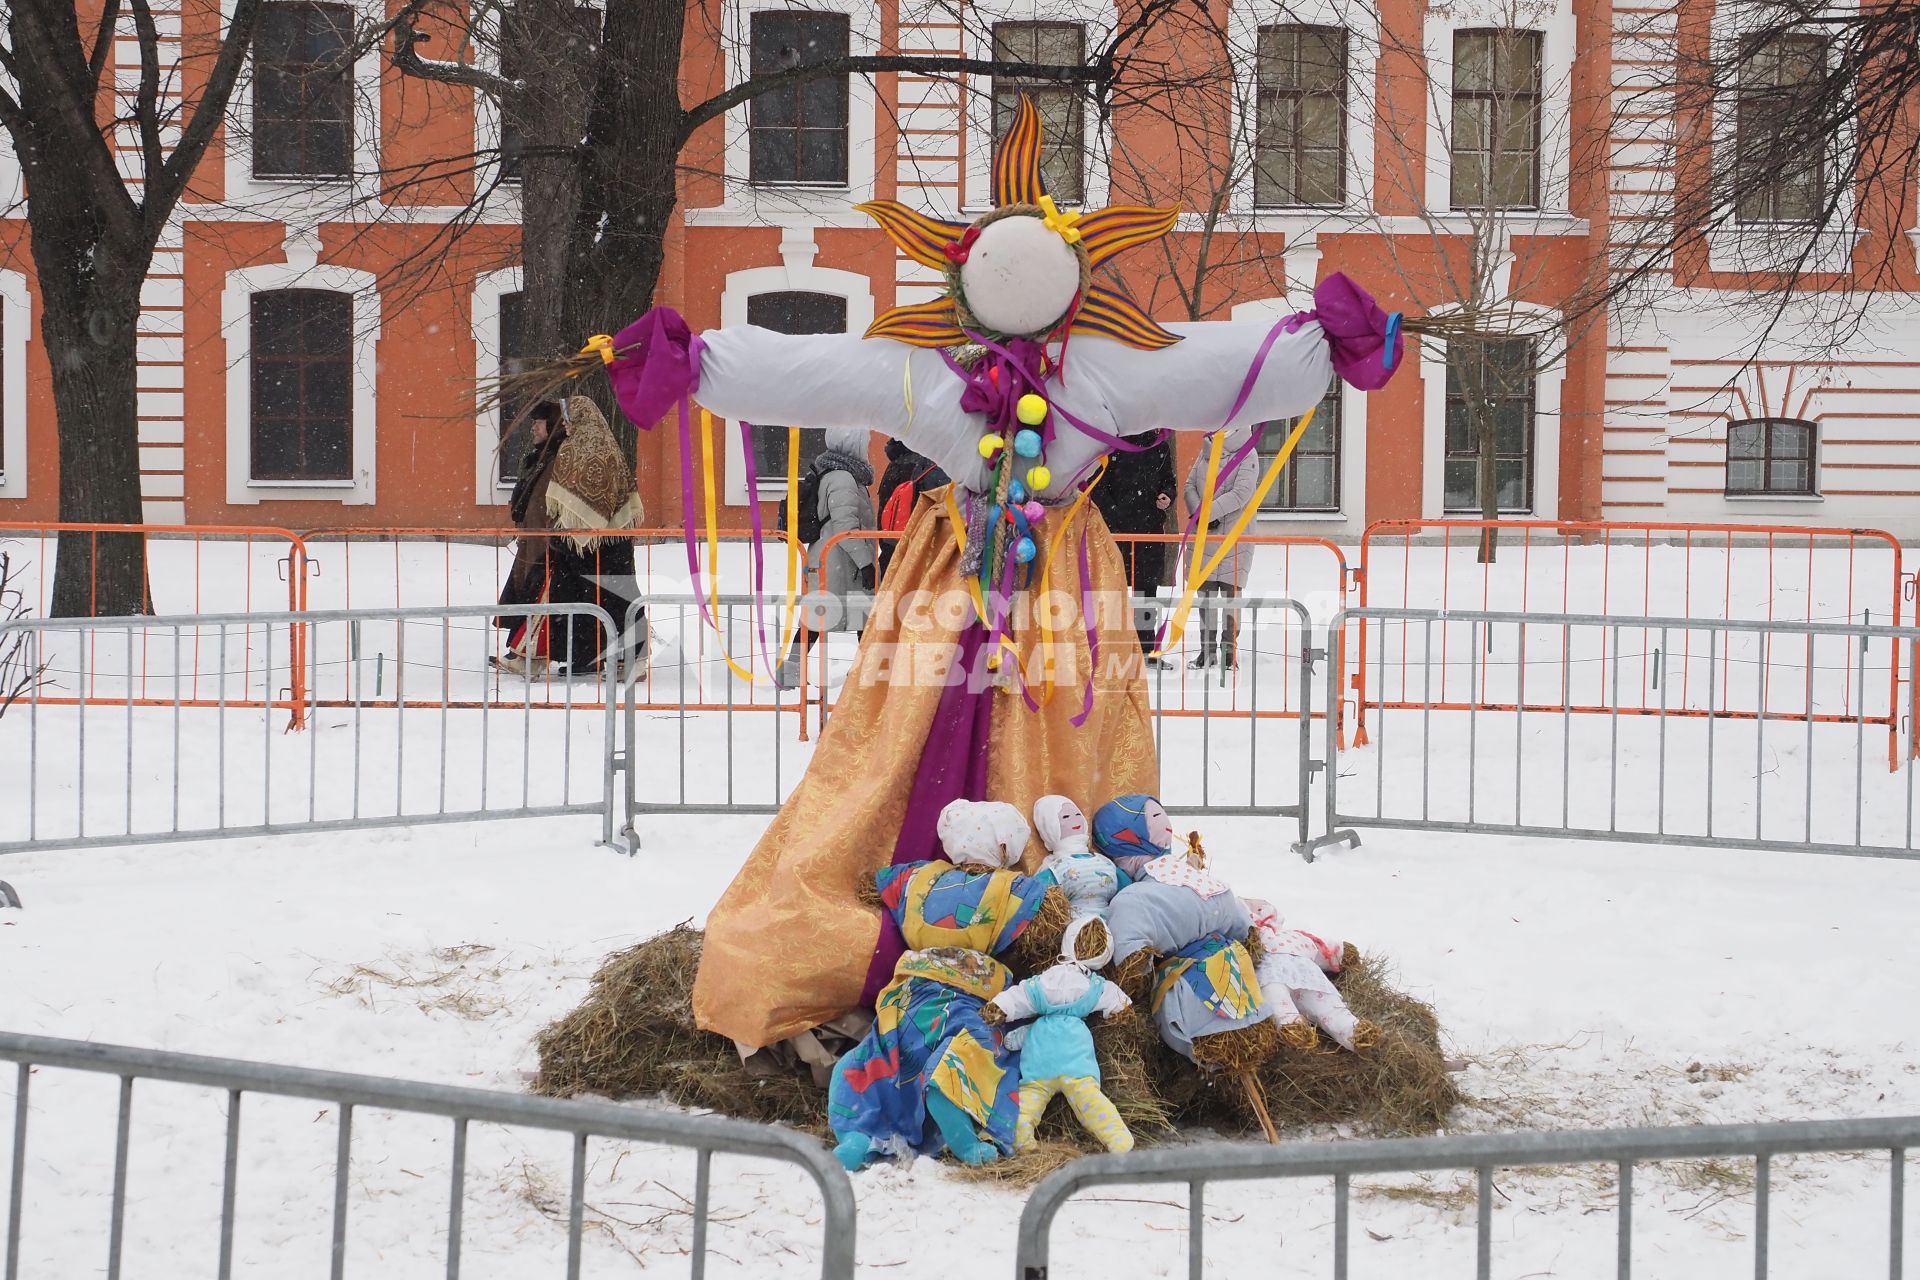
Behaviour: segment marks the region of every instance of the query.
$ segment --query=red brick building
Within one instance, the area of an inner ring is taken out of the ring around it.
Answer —
[[[1212,68],[1205,86],[1107,119],[1048,86],[896,74],[823,81],[740,108],[694,140],[659,295],[701,327],[752,322],[797,331],[863,327],[876,312],[935,287],[851,206],[864,198],[896,198],[948,216],[982,206],[996,112],[1022,90],[1039,98],[1049,127],[1048,180],[1065,202],[1180,201],[1186,212],[1170,255],[1141,250],[1122,260],[1125,283],[1162,319],[1187,319],[1197,282],[1202,317],[1285,315],[1327,270],[1344,270],[1410,310],[1444,311],[1475,256],[1491,265],[1475,288],[1514,316],[1551,319],[1594,280],[1605,254],[1659,241],[1663,198],[1675,181],[1672,101],[1648,92],[1682,47],[1725,39],[1730,22],[1699,6],[1612,8],[1588,0],[1254,4],[1214,0],[1207,12],[1230,34],[1231,64],[1191,32],[1164,40],[1168,68]],[[505,183],[473,216],[473,174],[383,192],[370,175],[499,146],[499,115],[467,92],[400,77],[376,55],[361,59],[350,84],[321,85],[313,70],[386,0],[270,0],[249,78],[157,258],[145,291],[139,387],[143,492],[150,521],[325,526],[497,526],[506,520],[496,418],[476,412],[474,386],[515,342],[518,187]],[[1497,404],[1502,507],[1542,517],[1871,525],[1918,532],[1920,331],[1905,323],[1920,210],[1867,201],[1818,235],[1833,278],[1892,258],[1904,288],[1873,300],[1871,325],[1837,358],[1784,348],[1741,359],[1749,331],[1726,301],[1748,288],[1744,235],[1793,225],[1817,184],[1844,180],[1834,171],[1784,175],[1707,246],[1663,263],[1656,297],[1577,327],[1566,350],[1530,357],[1525,341],[1480,352],[1522,370]],[[681,92],[690,102],[753,70],[801,57],[900,51],[1071,62],[1102,46],[1123,14],[1108,0],[710,0],[691,6]],[[1269,507],[1271,529],[1350,535],[1372,520],[1477,511],[1471,441],[1449,402],[1448,346],[1432,340],[1382,394],[1335,394]],[[58,446],[23,217],[0,217],[0,522],[54,519]],[[638,469],[652,524],[678,518],[678,444],[658,431],[641,439]],[[162,45],[172,59],[214,30],[221,0],[175,0]],[[745,481],[737,439],[727,433],[723,491],[731,523],[745,522]],[[1716,124],[1712,146],[1736,146],[1757,123],[1736,112]],[[125,90],[140,74],[132,41],[119,42],[113,74]],[[18,196],[19,172],[0,141],[0,196]],[[1775,61],[1783,85],[1816,44]],[[397,268],[426,256],[438,263],[431,282]]]

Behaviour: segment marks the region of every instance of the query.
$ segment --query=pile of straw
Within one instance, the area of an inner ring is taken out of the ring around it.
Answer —
[[[760,1079],[747,1073],[730,1041],[694,1028],[690,996],[703,938],[700,932],[683,925],[609,957],[595,974],[583,1005],[541,1031],[536,1092],[554,1096],[661,1097],[677,1105],[827,1134],[824,1093],[804,1074]],[[1335,980],[1354,1013],[1382,1026],[1381,1044],[1366,1053],[1306,1053],[1282,1047],[1258,1072],[1268,1109],[1282,1129],[1343,1122],[1380,1135],[1414,1135],[1434,1130],[1461,1099],[1440,1053],[1438,1022],[1431,1007],[1389,985],[1391,971],[1381,957],[1365,954]],[[1206,1075],[1163,1045],[1144,1009],[1114,1022],[1093,1024],[1104,1089],[1141,1145],[1168,1139],[1184,1127],[1204,1127],[1226,1133],[1258,1132],[1244,1085],[1231,1074]],[[1060,1098],[1041,1125],[1039,1151],[962,1175],[1024,1185],[1077,1154],[1098,1149]]]

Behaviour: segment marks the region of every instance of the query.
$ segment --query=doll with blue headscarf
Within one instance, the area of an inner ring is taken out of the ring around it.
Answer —
[[[1173,824],[1156,798],[1136,793],[1114,799],[1094,814],[1094,845],[1133,877],[1133,883],[1115,895],[1107,918],[1114,942],[1117,980],[1132,998],[1150,1007],[1164,1043],[1201,1066],[1246,1071],[1278,1048],[1278,1036],[1256,974],[1258,945],[1249,912],[1227,884],[1208,872],[1196,833],[1181,850],[1173,849]]]

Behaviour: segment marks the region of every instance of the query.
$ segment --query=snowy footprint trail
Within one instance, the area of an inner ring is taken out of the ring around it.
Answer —
[[[1920,1112],[1920,1013],[1911,997],[1913,867],[1876,861],[1381,833],[1309,867],[1287,852],[1284,823],[1218,819],[1206,825],[1222,873],[1305,927],[1340,934],[1391,957],[1405,986],[1435,1004],[1470,1097],[1453,1131],[1777,1120]],[[0,1026],[14,1030],[508,1090],[524,1089],[538,1028],[575,1005],[603,955],[687,918],[698,924],[763,824],[755,818],[650,821],[638,859],[593,848],[594,820],[554,820],[13,856],[4,865],[27,908],[0,913]],[[126,1275],[163,1279],[209,1274],[216,1246],[225,1095],[181,1086],[141,1085],[134,1100]],[[22,1275],[68,1276],[100,1265],[111,1184],[115,1082],[46,1070],[33,1077]],[[335,1120],[320,1104],[249,1098],[244,1116],[236,1275],[316,1274],[326,1265]],[[441,1276],[450,1137],[443,1121],[356,1114],[347,1275]],[[566,1139],[476,1125],[469,1152],[463,1275],[517,1277],[558,1268],[565,1255]],[[923,1163],[856,1176],[862,1275],[901,1275],[922,1257],[929,1223],[966,1238],[971,1274],[1006,1274],[1022,1197]],[[1775,1276],[1884,1274],[1888,1169],[1884,1156],[1777,1160],[1773,1170]],[[1699,1161],[1639,1169],[1634,1190],[1637,1274],[1702,1278],[1751,1275],[1752,1166]],[[590,1149],[586,1275],[686,1274],[692,1153],[598,1142]],[[1496,1275],[1612,1275],[1613,1170],[1506,1170],[1496,1180]],[[1471,1174],[1355,1179],[1353,1277],[1471,1274],[1474,1228]],[[805,1177],[778,1165],[724,1158],[716,1165],[712,1276],[804,1275],[817,1265],[822,1210]],[[1321,1182],[1221,1184],[1207,1191],[1208,1274],[1329,1274],[1332,1238],[1331,1190]],[[1072,1202],[1055,1225],[1055,1276],[1183,1275],[1187,1207],[1177,1188],[1109,1188]],[[0,1084],[0,1150],[11,1145],[11,1073]]]

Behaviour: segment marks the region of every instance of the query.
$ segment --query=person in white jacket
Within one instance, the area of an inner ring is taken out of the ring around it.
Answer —
[[[1310,1051],[1321,1049],[1319,1031],[1352,1053],[1367,1051],[1378,1044],[1382,1030],[1376,1023],[1355,1016],[1328,977],[1359,957],[1352,943],[1324,939],[1303,930],[1285,928],[1277,910],[1270,902],[1249,898],[1243,900],[1264,949],[1255,972],[1285,1042],[1293,1048]]]
[[[1229,473],[1224,464],[1251,440],[1254,428],[1248,425],[1229,432],[1222,448],[1222,467],[1208,513],[1208,559],[1219,536],[1231,528],[1254,497],[1262,467],[1257,449],[1252,451]],[[1200,651],[1190,666],[1202,670],[1217,663],[1228,670],[1236,666],[1238,617],[1236,612],[1202,605]],[[1239,543],[1220,562],[1199,589],[1203,597],[1233,597],[1246,587],[1254,548]],[[1183,493],[1191,517],[1197,518],[1203,505],[1211,446],[1210,438],[1188,473]],[[1197,536],[1189,548],[1188,580],[1205,567],[1193,554],[1200,548]]]

